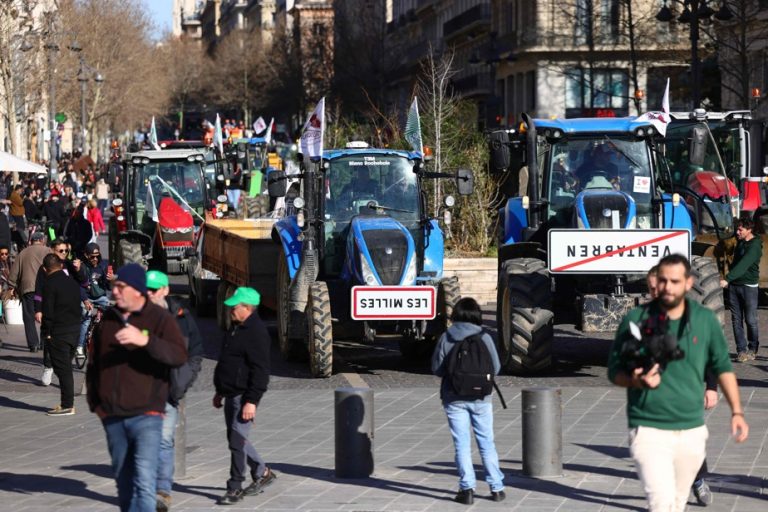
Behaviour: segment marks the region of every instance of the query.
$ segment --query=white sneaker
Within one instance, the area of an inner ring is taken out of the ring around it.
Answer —
[[[80,346],[77,346],[76,349],[76,356],[83,356],[84,354],[84,347]]]
[[[51,384],[52,380],[53,372],[53,368],[44,368],[44,369],[41,380],[43,386],[48,386]]]

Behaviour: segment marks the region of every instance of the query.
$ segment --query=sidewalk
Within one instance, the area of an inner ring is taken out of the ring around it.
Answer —
[[[466,510],[451,501],[456,485],[451,442],[436,390],[425,388],[375,391],[375,476],[366,480],[339,480],[334,477],[333,391],[326,390],[284,390],[268,392],[259,408],[252,440],[280,478],[260,496],[251,497],[229,509],[386,511]],[[508,499],[500,504],[484,499],[489,492],[482,480],[477,483],[478,498],[472,510],[570,511],[621,510],[643,510],[644,500],[627,453],[623,391],[615,388],[563,389],[564,477],[546,480],[526,479],[521,474],[521,410],[519,390],[506,389],[509,410],[503,411],[497,404],[496,423],[497,445],[506,477]],[[98,419],[88,412],[84,397],[76,397],[77,415],[50,419],[42,413],[57,401],[58,389],[29,393],[12,392],[0,397],[0,500],[3,509],[19,511],[74,510],[115,510],[116,502],[104,435]],[[749,387],[741,391],[752,430],[748,442],[738,446],[726,435],[730,412],[723,402],[707,416],[710,428],[709,461],[716,503],[707,510],[749,512],[766,510],[768,460],[765,445],[768,434],[768,394],[765,389]],[[211,392],[191,392],[187,402],[187,475],[176,483],[173,510],[216,510],[215,500],[223,491],[229,460],[221,412],[210,407]]]

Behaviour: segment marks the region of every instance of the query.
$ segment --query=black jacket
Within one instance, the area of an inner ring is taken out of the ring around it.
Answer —
[[[43,206],[42,211],[42,215],[55,224],[56,224],[56,228],[60,230],[62,225],[66,219],[66,212],[61,200],[55,200],[49,199]]]
[[[204,352],[202,338],[195,320],[186,308],[182,308],[178,300],[169,296],[167,300],[170,312],[175,318],[182,334],[186,338],[188,358],[187,362],[180,366],[171,370],[169,397],[168,401],[176,407],[196,379],[201,369]]]
[[[4,213],[0,212],[0,246],[4,246],[10,249],[12,240],[11,235],[10,225],[7,217]]]
[[[79,333],[82,315],[79,286],[75,280],[60,270],[46,277],[42,302],[42,311],[41,334],[44,338],[65,334]]]
[[[227,397],[243,395],[242,401],[251,403],[258,404],[268,387],[270,372],[270,347],[271,339],[265,326],[255,310],[244,323],[236,326],[224,336],[222,347],[214,374],[214,383],[217,394]]]

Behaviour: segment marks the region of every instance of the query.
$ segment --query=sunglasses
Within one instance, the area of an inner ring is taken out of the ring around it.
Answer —
[[[89,258],[95,258],[100,257],[100,253],[93,253],[86,256]]]
[[[0,256],[7,256],[10,254],[7,252],[0,252]]]
[[[67,249],[60,249],[55,251],[57,252],[55,253],[61,254],[65,254],[69,253],[69,250]]]

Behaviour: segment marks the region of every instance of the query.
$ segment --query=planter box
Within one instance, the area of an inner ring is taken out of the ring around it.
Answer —
[[[445,258],[444,263],[444,273],[445,277],[458,276],[462,297],[472,297],[481,304],[487,304],[496,301],[497,275],[497,267],[498,263],[496,258]]]

